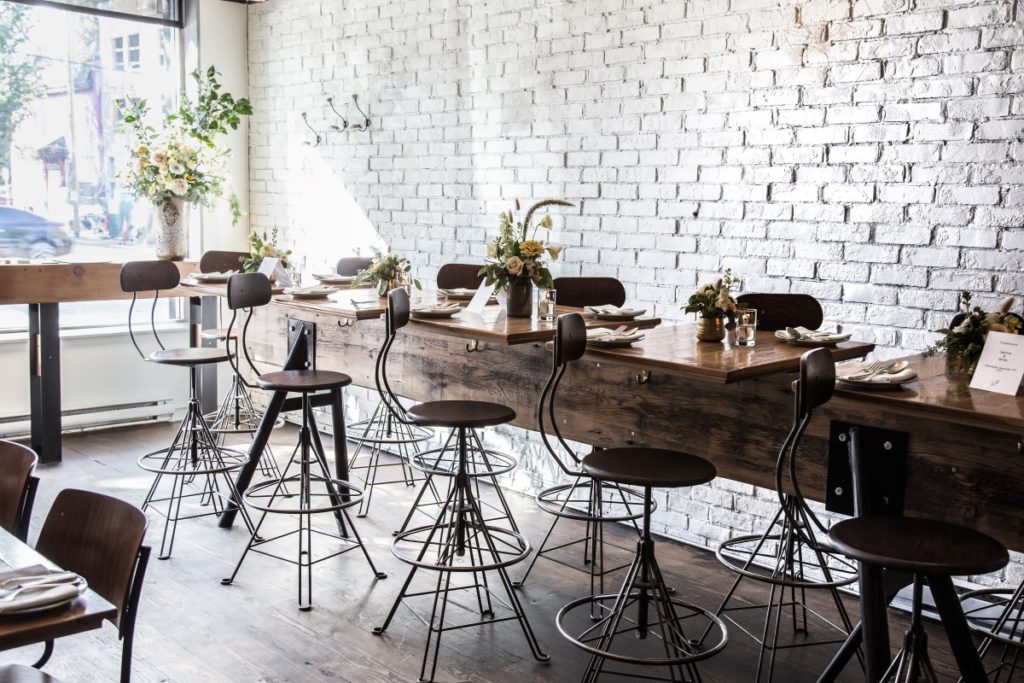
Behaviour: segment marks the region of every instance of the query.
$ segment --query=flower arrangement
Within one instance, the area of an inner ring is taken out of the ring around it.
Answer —
[[[701,318],[718,319],[727,318],[726,330],[735,328],[736,313],[740,307],[731,293],[731,288],[738,285],[741,281],[738,277],[732,274],[730,269],[726,269],[722,277],[712,283],[704,284],[698,291],[691,295],[684,310],[688,313],[697,313]]]
[[[961,291],[958,300],[958,312],[950,327],[934,330],[944,336],[925,351],[925,355],[933,355],[938,352],[945,352],[949,369],[969,373],[973,372],[980,357],[989,332],[993,331],[1021,335],[1024,328],[1024,318],[1010,310],[1014,302],[1014,297],[1008,297],[1003,301],[999,311],[987,312],[977,306],[972,306],[972,294],[968,291]]]
[[[241,258],[243,272],[257,272],[265,257],[275,257],[279,259],[281,265],[286,269],[289,264],[288,259],[291,254],[291,250],[283,250],[276,246],[278,235],[278,229],[274,227],[268,240],[266,232],[261,236],[254,232],[249,235],[249,256]]]
[[[499,233],[497,238],[487,244],[488,262],[479,271],[488,286],[506,288],[513,282],[526,277],[535,284],[549,287],[553,286],[553,277],[541,259],[546,254],[556,261],[563,247],[546,244],[541,240],[536,239],[538,229],[550,230],[554,222],[548,213],[536,225],[530,234],[531,219],[538,210],[552,206],[573,207],[573,203],[563,200],[549,199],[535,203],[527,212],[523,220],[518,223],[512,209],[499,215]],[[520,204],[516,199],[514,211],[520,211]]]
[[[253,113],[248,99],[236,99],[228,93],[222,92],[215,69],[211,66],[203,76],[198,70],[191,74],[197,85],[198,94],[194,103],[182,93],[180,108],[165,116],[163,129],[158,131],[144,122],[149,110],[145,100],[126,101],[120,107],[124,130],[132,137],[131,162],[121,175],[132,193],[158,204],[177,198],[190,203],[206,204],[223,193],[226,181],[223,163],[224,153],[216,148],[215,137],[238,128],[241,117]]]
[[[368,282],[376,287],[379,294],[384,295],[391,289],[411,282],[417,289],[422,289],[420,281],[414,278],[410,280],[409,275],[412,267],[408,258],[389,251],[383,252],[374,248],[374,259],[368,268],[359,271],[352,283],[353,287],[364,282]]]

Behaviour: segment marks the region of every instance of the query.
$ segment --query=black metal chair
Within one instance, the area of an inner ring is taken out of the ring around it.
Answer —
[[[433,606],[428,618],[420,617],[428,627],[427,641],[421,665],[420,681],[433,680],[436,671],[442,633],[449,630],[513,620],[518,622],[534,657],[543,662],[550,658],[541,651],[506,569],[529,556],[530,546],[525,537],[516,531],[493,524],[485,516],[479,495],[478,478],[510,471],[515,465],[514,459],[498,461],[474,445],[472,430],[508,423],[515,419],[516,413],[506,406],[482,401],[442,400],[421,403],[406,409],[391,390],[386,373],[386,359],[399,330],[409,322],[409,296],[404,290],[394,290],[390,293],[386,322],[386,342],[378,359],[377,379],[381,394],[397,419],[424,427],[435,427],[451,430],[445,446],[418,454],[413,460],[414,465],[432,477],[451,477],[451,485],[432,524],[402,530],[394,539],[392,549],[397,558],[412,567],[383,624],[372,631],[378,635],[384,634],[400,605],[410,599],[429,596]],[[447,607],[454,594],[463,591],[474,593],[481,619],[456,625],[446,624]],[[433,590],[409,590],[419,570],[437,572]],[[489,572],[497,573],[502,592],[493,593],[487,577]],[[452,586],[453,575],[470,576],[468,585]],[[495,606],[504,607],[506,615],[497,616]]]
[[[816,349],[802,355],[796,388],[793,424],[778,453],[775,470],[775,485],[780,507],[763,533],[738,536],[721,544],[716,553],[719,560],[738,576],[715,614],[728,619],[760,644],[755,680],[760,681],[764,672],[768,681],[772,680],[776,655],[780,649],[843,644],[853,627],[838,589],[854,583],[858,577],[856,566],[835,552],[824,537],[828,530],[803,499],[796,473],[796,457],[801,440],[814,410],[830,400],[835,388],[835,364],[828,349]],[[768,603],[730,605],[741,583],[745,579],[769,585]],[[838,625],[813,610],[806,602],[807,589],[827,590],[831,595],[840,621]],[[808,615],[816,619],[822,627],[834,633],[834,637],[815,641],[809,640]],[[793,638],[791,643],[780,643],[780,632],[787,610],[791,614]],[[756,619],[743,622],[737,617],[756,612]],[[757,635],[755,623],[763,626]],[[802,641],[795,637],[803,633]]]
[[[359,271],[369,268],[373,262],[373,258],[359,257],[343,257],[337,262],[336,269],[336,273],[341,276],[349,277],[357,275]]]
[[[624,287],[620,281],[611,277],[561,277],[554,279],[554,288],[556,292],[556,301],[557,305],[582,308],[588,306],[598,306],[605,305],[622,306],[626,298],[626,293]]]
[[[168,559],[172,553],[178,521],[219,514],[236,492],[230,473],[241,467],[245,459],[243,454],[221,448],[202,414],[196,392],[198,370],[201,366],[229,362],[229,354],[223,349],[199,347],[165,348],[156,330],[155,313],[160,291],[174,289],[180,282],[179,271],[173,262],[158,260],[129,262],[123,265],[120,272],[121,290],[132,295],[129,311],[129,330],[131,341],[142,359],[152,363],[189,369],[190,385],[189,400],[185,415],[169,447],[148,453],[138,459],[141,468],[156,475],[143,503],[142,511],[151,509],[165,516],[159,559]],[[150,315],[150,329],[159,349],[146,355],[142,350],[135,335],[132,321],[134,309],[140,292],[154,294]],[[181,502],[197,498],[200,505],[197,511],[182,513]],[[160,498],[160,484],[166,476],[172,480],[171,491]],[[193,486],[197,481],[201,483],[193,492],[186,493],[186,486]],[[243,509],[243,518],[251,529],[251,522]],[[166,511],[158,508],[159,503],[167,503]],[[226,490],[221,491],[221,482]]]
[[[626,567],[629,563],[609,568],[605,566],[605,545],[603,524],[609,522],[631,522],[639,530],[636,524],[644,515],[643,497],[635,491],[612,482],[593,480],[582,468],[582,459],[561,435],[555,413],[558,386],[570,363],[580,358],[586,350],[586,334],[573,324],[574,318],[564,317],[559,319],[553,344],[552,372],[540,396],[537,408],[537,425],[545,448],[559,469],[571,481],[544,489],[537,496],[537,505],[555,518],[522,578],[516,583],[517,587],[524,584],[537,561],[542,557],[576,569],[581,568],[558,557],[565,549],[574,546],[583,546],[582,571],[589,573],[591,595],[605,594],[605,576]],[[573,520],[585,523],[584,536],[548,547],[557,526],[561,520]],[[621,305],[624,301],[624,291],[617,303],[607,297],[613,288],[607,288],[605,296],[586,299],[597,303],[567,305]],[[571,278],[574,284],[591,278]],[[600,283],[595,283],[595,292],[601,292]],[[610,278],[592,278],[599,280],[618,282]],[[652,511],[657,504],[652,502]]]
[[[438,272],[436,280],[438,289],[477,289],[484,280],[484,276],[478,273],[484,264],[447,263],[441,266]]]
[[[819,302],[810,295],[798,293],[747,293],[737,296],[737,303],[758,311],[757,329],[772,332],[789,327],[801,326],[810,329],[818,329],[824,320],[823,310]]]
[[[256,378],[255,386],[268,391],[286,391],[300,394],[302,419],[298,443],[279,478],[251,486],[243,494],[244,507],[259,510],[261,514],[231,576],[221,581],[227,586],[233,582],[250,550],[294,564],[298,571],[298,606],[303,612],[312,608],[312,565],[358,548],[361,550],[376,579],[387,578],[385,573],[377,571],[348,513],[348,509],[359,504],[362,491],[348,482],[332,477],[313,412],[312,397],[316,392],[330,393],[335,428],[344,427],[341,390],[352,382],[349,376],[338,372],[310,369],[260,373],[253,362],[246,343],[247,330],[255,308],[266,305],[271,299],[270,281],[260,273],[233,275],[228,282],[227,297],[232,316],[228,329],[233,331],[240,309],[246,314],[240,339],[242,354]],[[297,516],[298,529],[267,537],[259,534],[270,513]],[[320,557],[313,556],[313,533],[340,541],[342,549]],[[298,554],[296,559],[285,557],[268,548],[281,545],[280,540],[298,535]],[[312,516],[320,513],[333,513],[338,530],[336,534],[313,526]],[[236,355],[231,360],[237,376],[243,377]],[[344,452],[335,456],[344,459]]]
[[[728,633],[723,622],[706,610],[677,598],[673,590],[667,587],[655,556],[655,544],[650,527],[653,508],[652,488],[680,488],[708,483],[716,477],[716,468],[704,458],[677,451],[642,447],[626,447],[592,451],[582,459],[582,472],[596,483],[610,488],[628,486],[642,489],[642,528],[634,557],[618,593],[591,595],[570,602],[557,613],[556,622],[560,633],[573,644],[591,655],[582,680],[589,683],[605,674],[645,680],[700,681],[697,663],[719,653],[727,645]],[[557,323],[559,341],[555,347],[556,353],[569,350],[570,356],[554,361],[562,366],[581,355],[586,342],[586,323],[578,313],[559,316]],[[695,637],[702,632],[708,635],[717,630],[721,636],[713,646],[701,647]],[[668,668],[669,678],[658,677],[648,670],[655,667]],[[632,670],[608,670],[609,662],[632,666]]]
[[[39,479],[32,474],[38,461],[38,456],[32,449],[12,441],[0,440],[0,526],[21,540],[26,542],[36,492],[38,487]]]

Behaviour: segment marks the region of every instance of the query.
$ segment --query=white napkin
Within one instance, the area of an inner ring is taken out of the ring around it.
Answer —
[[[425,312],[429,313],[438,312],[445,312],[462,308],[461,304],[453,303],[447,303],[443,304],[427,305],[413,308],[413,311],[418,312]]]
[[[638,309],[622,307],[621,308],[613,305],[604,305],[600,306],[587,306],[586,310],[596,315],[606,315],[639,316],[646,312],[646,309]]]
[[[439,289],[438,291],[443,294],[451,296],[473,296],[477,291],[477,289],[463,288],[452,288],[450,289]]]
[[[284,293],[293,294],[307,295],[314,294],[330,294],[336,292],[333,288],[321,286],[322,285],[314,285],[316,286],[302,287],[295,287],[287,289]]]
[[[602,341],[623,341],[627,340],[636,341],[641,339],[645,336],[634,328],[625,330],[621,332],[612,329],[604,328],[591,328],[587,330],[587,339],[598,339]]]
[[[228,277],[232,275],[236,274],[240,271],[235,270],[223,271],[225,272],[214,271],[202,273],[196,273],[192,276],[199,279]]]
[[[313,276],[317,279],[323,281],[338,281],[345,282],[354,280],[356,276],[344,276],[332,273],[326,273],[324,274],[314,274]]]
[[[837,366],[837,378],[841,380],[847,380],[857,382],[863,382],[883,384],[899,384],[908,382],[917,378],[917,373],[911,368],[906,368],[899,372],[895,373],[881,372],[867,379],[856,379],[857,373],[862,373],[867,364],[859,362],[854,363],[848,363]]]
[[[78,596],[81,578],[76,574],[59,570],[53,570],[41,565],[34,565],[0,573],[0,614],[16,612],[65,602]]]
[[[775,333],[777,338],[795,340],[825,342],[836,342],[848,340],[853,336],[849,333],[843,333],[811,330],[804,327],[799,326],[797,327],[788,327],[783,330],[779,330]]]

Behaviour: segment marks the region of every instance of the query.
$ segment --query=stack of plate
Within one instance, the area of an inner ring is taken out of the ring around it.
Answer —
[[[446,304],[440,304],[419,306],[411,310],[411,314],[412,318],[429,319],[450,318],[463,309],[459,304],[451,303]]]
[[[324,299],[335,292],[335,288],[322,285],[308,287],[293,287],[284,290],[284,293],[291,295],[293,299]]]
[[[87,583],[84,578],[74,573],[50,569],[41,564],[0,572],[0,615],[16,615],[49,610],[65,605],[83,594],[87,588]]]
[[[210,284],[217,283],[226,283],[231,276],[238,273],[240,271],[232,270],[231,271],[219,272],[193,273],[191,277],[198,282]]]
[[[630,321],[643,314],[646,313],[646,309],[619,307],[611,305],[604,305],[602,306],[589,306],[584,309],[593,314],[594,318],[601,320],[620,321]]]
[[[468,300],[473,298],[477,291],[476,289],[464,288],[454,288],[450,289],[439,289],[438,293],[449,299],[456,300]]]
[[[313,277],[324,285],[349,285],[354,281],[356,276],[346,276],[330,273],[325,274],[314,274]]]
[[[589,346],[600,348],[616,348],[629,347],[635,342],[640,341],[644,339],[644,335],[635,328],[626,328],[623,326],[614,330],[603,328],[592,328],[587,330],[587,342]]]
[[[834,346],[840,342],[849,340],[852,335],[848,333],[809,330],[803,327],[789,327],[775,332],[777,338],[791,345],[807,347],[825,347]]]

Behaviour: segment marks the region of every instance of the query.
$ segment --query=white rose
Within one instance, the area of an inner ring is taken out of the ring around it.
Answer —
[[[511,256],[505,261],[506,268],[511,275],[516,276],[521,274],[524,265],[522,260],[516,256]]]
[[[167,188],[169,190],[174,194],[178,196],[184,196],[188,191],[189,187],[187,182],[183,179],[174,179],[169,182]]]
[[[185,173],[185,166],[178,161],[173,161],[168,164],[168,169],[171,174],[180,175]]]

